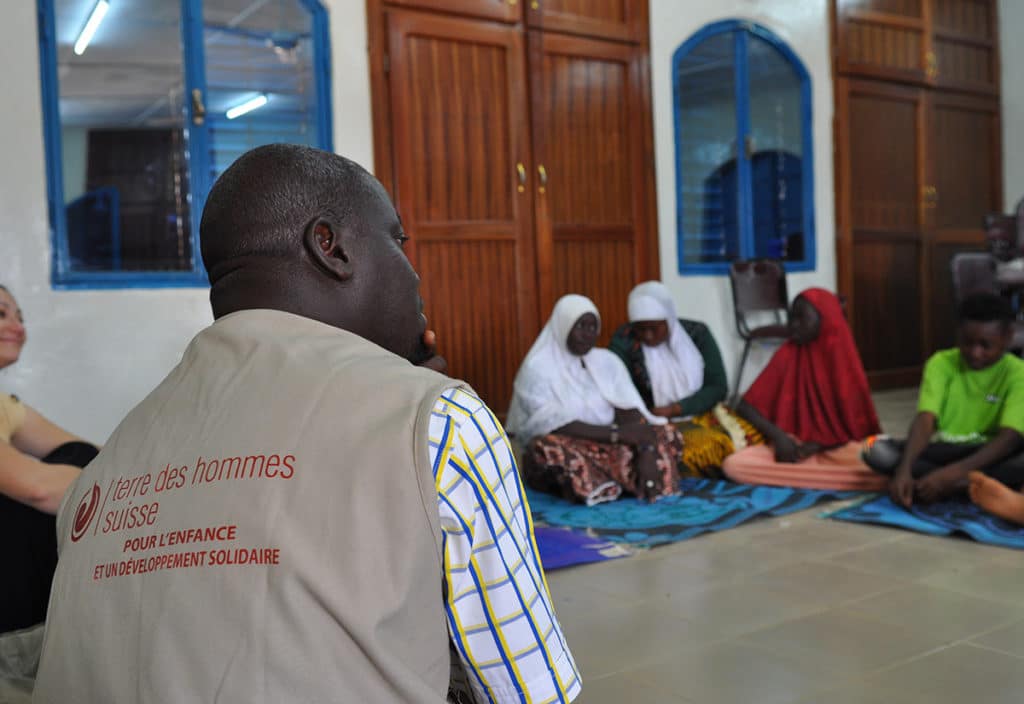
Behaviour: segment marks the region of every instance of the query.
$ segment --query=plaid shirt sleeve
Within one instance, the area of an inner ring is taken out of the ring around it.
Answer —
[[[581,690],[581,679],[556,618],[536,547],[529,508],[507,436],[494,415],[478,398],[458,388],[446,391],[435,404],[430,423],[430,455],[436,483],[443,538],[444,575],[447,585],[446,614],[451,638],[477,702],[517,703],[571,702]]]

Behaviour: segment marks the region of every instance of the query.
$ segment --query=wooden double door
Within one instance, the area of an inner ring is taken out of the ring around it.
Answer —
[[[591,297],[602,312],[604,339],[625,317],[625,298],[635,282],[657,275],[657,239],[654,226],[647,42],[636,37],[647,21],[635,0],[519,4],[481,0],[405,0],[389,5],[371,4],[371,22],[380,21],[370,53],[376,66],[375,111],[377,171],[394,196],[403,222],[412,237],[409,252],[420,274],[428,316],[454,376],[466,379],[497,412],[507,409],[516,370],[558,297],[571,291]],[[573,35],[550,27],[582,30]],[[574,20],[568,7],[580,7]]]
[[[837,67],[836,94],[838,266],[840,290],[847,296],[853,328],[869,377],[876,388],[917,384],[923,361],[935,350],[955,344],[955,317],[950,262],[956,252],[984,248],[983,215],[1002,209],[1002,170],[995,3],[986,0],[842,0],[837,3]]]

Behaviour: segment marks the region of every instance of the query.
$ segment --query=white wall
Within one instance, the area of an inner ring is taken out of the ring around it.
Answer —
[[[103,442],[126,412],[149,392],[176,363],[191,337],[211,321],[206,289],[93,291],[53,291],[50,286],[50,250],[39,80],[35,1],[6,2],[0,56],[6,105],[18,107],[0,114],[0,151],[5,157],[0,168],[0,282],[10,287],[25,312],[29,338],[20,362],[0,372],[0,390],[16,393],[59,424],[96,442]],[[333,107],[336,150],[371,168],[372,164],[372,135],[364,0],[323,0],[330,12],[333,71]]]
[[[1024,46],[1020,41],[1020,33],[1024,26],[1024,3],[1020,0],[1000,0],[998,7],[1000,28],[1002,123],[1002,139],[1004,174],[1004,210],[1009,213],[1024,195],[1024,82],[1019,71],[1024,62]]]

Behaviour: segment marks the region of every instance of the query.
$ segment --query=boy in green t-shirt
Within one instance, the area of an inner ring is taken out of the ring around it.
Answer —
[[[1024,484],[1024,370],[1024,361],[1006,352],[1012,339],[1012,310],[1004,298],[991,294],[976,294],[965,299],[959,308],[958,347],[937,352],[928,361],[923,374],[917,413],[906,441],[879,438],[865,450],[863,459],[873,470],[892,476],[888,490],[894,502],[909,507],[915,500],[928,504],[967,490],[969,473],[976,470],[1016,490]]]

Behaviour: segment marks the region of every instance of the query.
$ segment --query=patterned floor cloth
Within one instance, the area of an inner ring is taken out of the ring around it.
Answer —
[[[621,498],[616,501],[589,507],[550,495],[528,490],[528,496],[535,522],[543,525],[567,527],[602,540],[644,547],[660,545],[689,539],[704,533],[729,529],[761,516],[779,516],[808,508],[822,501],[853,498],[857,493],[744,485],[726,481],[692,478],[684,478],[681,482],[682,495],[665,497],[650,505],[634,498]]]
[[[932,535],[964,535],[979,542],[1024,550],[1024,528],[1003,520],[985,512],[973,504],[966,501],[949,501],[926,506],[913,505],[909,510],[893,503],[888,496],[880,496],[826,515],[835,520],[886,525]]]

